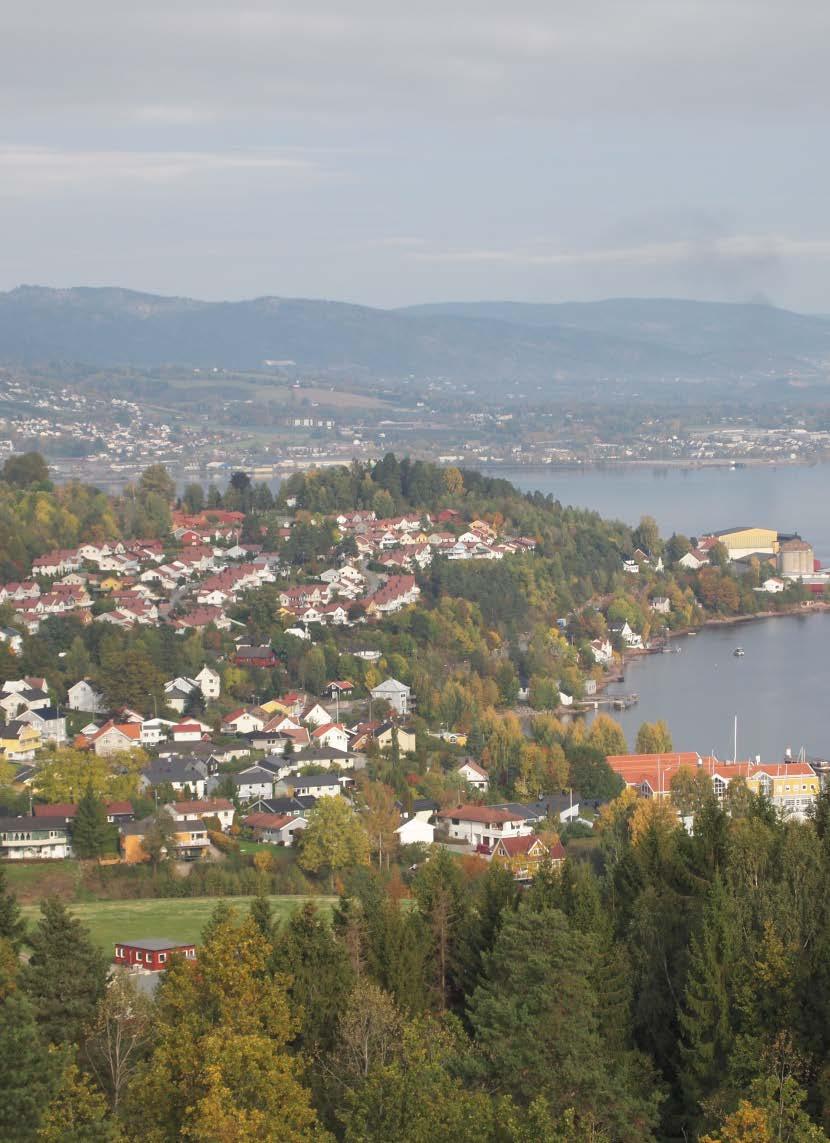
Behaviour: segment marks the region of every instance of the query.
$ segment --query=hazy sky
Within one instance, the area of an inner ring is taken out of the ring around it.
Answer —
[[[796,308],[830,312],[830,151],[826,145],[830,118],[830,4],[821,0],[523,0],[293,0],[198,0],[3,0],[0,22],[0,286],[110,284],[214,299],[272,294],[326,297],[389,306],[427,300],[501,298],[539,301],[655,294],[740,300],[761,297]]]

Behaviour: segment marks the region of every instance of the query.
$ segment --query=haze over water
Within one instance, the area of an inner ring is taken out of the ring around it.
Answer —
[[[830,686],[830,612],[703,629],[697,636],[675,640],[681,654],[645,656],[626,664],[626,683],[610,688],[610,693],[639,693],[639,703],[628,711],[615,713],[633,750],[639,723],[665,717],[672,732],[675,748],[732,758],[734,716],[738,716],[738,755],[745,758],[760,754],[765,761],[777,760],[788,746],[796,753],[803,744],[809,756],[830,757],[830,720],[826,711]],[[830,466],[680,470],[626,469],[574,471],[504,470],[504,475],[520,487],[553,493],[562,503],[583,506],[634,525],[644,513],[655,517],[665,537],[675,530],[689,535],[739,524],[756,524],[799,533],[814,544],[817,558],[830,563]],[[737,659],[732,652],[740,644],[746,655]]]

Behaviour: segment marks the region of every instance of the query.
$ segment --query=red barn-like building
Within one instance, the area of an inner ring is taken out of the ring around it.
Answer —
[[[150,971],[162,971],[168,967],[172,955],[179,955],[190,960],[196,960],[196,948],[194,944],[177,942],[166,938],[148,938],[115,944],[114,963],[131,968],[140,968]]]

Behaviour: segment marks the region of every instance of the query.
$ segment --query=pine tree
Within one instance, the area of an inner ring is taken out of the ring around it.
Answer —
[[[26,931],[26,924],[22,917],[19,905],[14,894],[7,889],[5,871],[0,867],[0,940],[6,940],[18,951]]]
[[[10,943],[0,939],[0,1139],[25,1143],[34,1140],[43,1110],[57,1086],[63,1060],[62,1053],[53,1053],[38,1035],[32,1003],[19,986],[19,961]]]
[[[115,829],[107,820],[106,808],[101,800],[96,796],[89,785],[78,803],[77,813],[72,824],[72,842],[74,855],[84,859],[100,857],[114,847]]]
[[[22,984],[36,1008],[40,1028],[46,1041],[56,1044],[80,1042],[86,1026],[90,1023],[106,987],[107,960],[92,943],[84,926],[69,914],[63,904],[57,899],[47,899],[41,903],[41,919],[29,938],[33,954],[22,975]]]
[[[323,918],[314,903],[308,903],[301,910],[297,910],[275,940],[273,964],[276,971],[289,973],[291,981],[288,993],[293,1009],[303,1012],[300,1039],[304,1050],[312,1053],[330,1048],[335,1034],[337,1018],[344,999],[352,986],[354,978],[347,951],[336,938],[328,921]]]
[[[700,932],[692,936],[689,968],[683,1002],[679,1014],[683,1068],[681,1079],[689,1114],[694,1121],[699,1117],[701,1101],[717,1089],[726,1071],[734,1039],[731,987],[733,970],[738,956],[738,939],[728,894],[719,878],[714,882],[704,909]]]
[[[263,893],[258,893],[256,897],[251,901],[250,914],[260,932],[269,940],[273,938],[274,920],[272,908],[267,896]]]

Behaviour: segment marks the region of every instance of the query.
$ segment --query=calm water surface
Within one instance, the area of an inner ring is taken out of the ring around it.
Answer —
[[[625,683],[610,688],[610,693],[639,693],[639,703],[626,712],[613,712],[623,726],[632,750],[640,722],[664,718],[669,723],[676,749],[713,751],[721,758],[732,757],[734,717],[738,716],[738,753],[745,758],[759,754],[766,760],[778,759],[789,746],[795,755],[803,745],[808,755],[830,758],[830,612],[705,629],[695,636],[674,640],[680,654],[646,656],[627,663]],[[575,471],[528,469],[497,470],[521,488],[553,493],[562,503],[581,506],[634,525],[644,513],[655,517],[664,536],[676,531],[691,535],[741,524],[767,526],[782,531],[796,531],[812,543],[821,563],[830,565],[830,465],[806,467],[677,470],[636,468]],[[732,654],[739,644],[747,653],[740,659]]]
[[[658,468],[594,469],[584,470],[546,470],[538,468],[487,469],[491,475],[502,475],[524,490],[551,493],[564,504],[594,509],[604,516],[635,525],[644,514],[654,516],[664,536],[676,531],[691,536],[738,525],[766,526],[782,532],[797,532],[813,544],[817,558],[830,564],[830,465],[805,466],[730,469],[714,468],[685,470]]]
[[[766,762],[782,757],[787,746],[796,754],[803,745],[810,756],[830,757],[830,718],[828,714],[828,687],[830,683],[830,612],[778,618],[703,629],[696,635],[671,641],[681,653],[648,655],[627,661],[624,683],[611,685],[607,693],[638,693],[639,703],[625,712],[611,712],[622,724],[632,750],[640,722],[663,718],[668,722],[676,749],[714,752],[719,758],[732,758],[734,718],[738,716],[738,754],[744,758],[760,754]],[[734,657],[733,650],[740,645],[745,651],[745,657]]]

